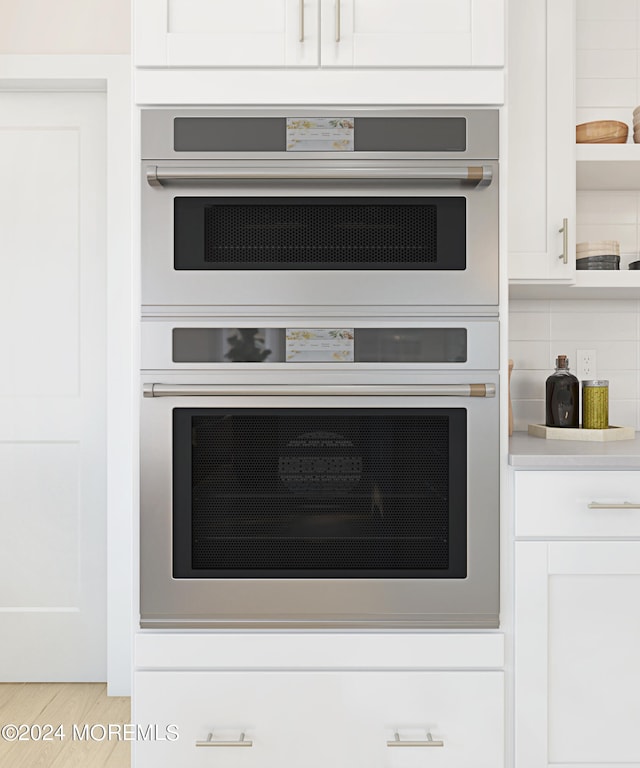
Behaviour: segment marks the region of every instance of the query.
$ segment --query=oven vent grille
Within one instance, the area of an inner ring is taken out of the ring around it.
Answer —
[[[437,262],[437,206],[432,204],[413,205],[373,204],[252,204],[232,205],[218,204],[208,206],[205,211],[205,261],[223,268],[277,268],[294,265],[316,268],[351,269],[355,265],[373,268],[411,265],[415,269]]]

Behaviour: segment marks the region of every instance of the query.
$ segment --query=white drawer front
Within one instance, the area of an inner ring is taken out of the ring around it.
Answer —
[[[582,537],[640,537],[640,472],[628,471],[573,471],[559,472],[515,471],[515,528],[517,537],[577,536]]]
[[[447,672],[443,673],[383,672],[140,672],[135,675],[134,718],[138,726],[156,725],[161,736],[168,726],[176,726],[180,737],[175,741],[149,740],[134,743],[134,768],[299,768],[422,768],[500,768],[503,764],[503,676],[501,672]],[[243,732],[252,747],[195,746],[212,732],[212,740],[236,741]],[[427,733],[443,746],[387,746],[397,731],[401,740],[428,741]]]

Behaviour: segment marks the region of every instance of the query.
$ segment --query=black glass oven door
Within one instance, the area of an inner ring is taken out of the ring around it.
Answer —
[[[175,197],[174,202],[174,269],[183,270],[464,270],[466,266],[466,198],[462,196],[443,197],[341,198],[300,196],[296,198]]]
[[[173,413],[173,578],[465,578],[467,557],[467,414],[465,408],[206,408],[202,409],[176,408]]]

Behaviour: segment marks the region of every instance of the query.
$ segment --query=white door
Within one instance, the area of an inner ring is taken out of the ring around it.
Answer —
[[[321,62],[323,66],[402,66],[411,67],[434,66],[504,66],[504,0],[322,0],[322,47]]]
[[[244,0],[238,3],[225,0],[136,0],[134,7],[135,21],[135,62],[137,66],[286,66],[318,65],[318,0]]]
[[[510,41],[507,84],[509,109],[508,219],[509,275],[510,280],[548,280],[558,282],[575,281],[575,219],[576,197],[575,132],[575,0],[512,0],[510,4],[508,37]]]
[[[610,768],[640,766],[640,740],[637,733],[640,720],[640,546],[640,541],[516,542],[515,744],[516,768],[573,767]]]
[[[103,681],[106,674],[105,265],[105,95],[100,93],[5,93],[0,94],[0,255],[3,264],[0,282],[0,572],[0,681]]]

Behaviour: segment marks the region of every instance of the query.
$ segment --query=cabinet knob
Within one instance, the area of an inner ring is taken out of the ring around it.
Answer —
[[[386,742],[388,747],[443,747],[445,743],[441,740],[434,740],[432,736],[431,732],[427,732],[425,741],[417,740],[401,740],[398,732],[396,731],[394,735],[394,739]]]
[[[245,740],[245,733],[242,732],[238,740],[234,741],[222,740],[213,740],[213,733],[208,733],[206,741],[195,741],[195,747],[253,747],[253,740]]]

